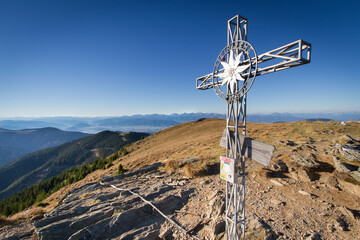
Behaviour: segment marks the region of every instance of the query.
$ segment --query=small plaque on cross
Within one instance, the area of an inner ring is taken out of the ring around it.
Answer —
[[[235,163],[236,160],[225,156],[220,156],[220,178],[232,183],[234,183],[234,182],[236,178]]]

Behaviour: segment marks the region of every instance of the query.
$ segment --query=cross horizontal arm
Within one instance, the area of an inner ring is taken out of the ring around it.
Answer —
[[[205,75],[196,79],[196,88],[200,90],[205,90],[213,88],[212,78],[213,74],[214,73],[210,73],[210,74]]]
[[[258,76],[298,66],[310,63],[311,59],[311,44],[304,41],[300,39],[292,43],[283,46],[273,50],[269,51],[258,56],[258,66],[256,76]]]
[[[258,66],[256,70],[251,72],[250,74],[253,75],[259,76],[302,65],[310,63],[311,59],[311,44],[304,41],[300,39],[296,41],[273,50],[269,51],[258,56],[257,59]],[[213,84],[212,80],[213,76],[213,72],[203,76],[196,79],[196,85],[197,89],[202,90],[213,88]],[[253,57],[250,62],[256,62]],[[245,64],[250,61],[250,60],[242,62]],[[248,75],[250,73],[245,73],[244,77]],[[221,84],[221,81],[217,82]]]

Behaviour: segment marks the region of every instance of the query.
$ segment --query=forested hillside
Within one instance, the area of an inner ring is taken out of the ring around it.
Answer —
[[[0,169],[0,200],[14,193],[22,190],[31,185],[56,175],[70,168],[84,163],[88,163],[97,158],[107,156],[117,151],[125,145],[140,139],[149,134],[141,133],[136,133],[132,132],[128,133],[120,133],[108,131],[105,131],[98,134],[76,140],[61,145],[56,147],[49,148],[29,154],[16,160]]]
[[[47,128],[30,129],[18,130],[14,130],[0,129],[0,167],[28,153],[34,152],[43,149],[60,145],[67,142],[84,137],[91,135],[80,132],[64,131],[54,128],[47,127]]]
[[[29,207],[35,203],[41,207],[48,205],[45,203],[41,203],[42,200],[49,196],[63,187],[78,181],[82,179],[88,175],[88,174],[100,169],[105,169],[113,166],[113,161],[117,159],[118,157],[127,155],[128,151],[124,148],[117,152],[106,158],[100,158],[96,159],[89,163],[74,167],[70,169],[66,170],[59,174],[41,182],[39,184],[35,184],[28,187],[19,193],[16,193],[10,197],[7,198],[0,201],[0,214],[7,216],[14,214],[23,210]],[[121,174],[126,171],[120,163],[117,174]]]

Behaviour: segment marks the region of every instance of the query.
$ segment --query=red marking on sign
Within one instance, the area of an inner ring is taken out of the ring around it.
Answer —
[[[223,161],[231,163],[231,159],[223,157],[222,158]]]

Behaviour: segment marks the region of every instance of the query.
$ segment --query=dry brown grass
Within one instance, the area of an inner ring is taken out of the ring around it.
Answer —
[[[207,160],[200,161],[196,163],[186,164],[183,169],[186,176],[190,178],[199,177],[207,175],[212,174],[214,169],[214,167],[217,171],[219,167],[217,165],[215,161]]]
[[[179,164],[174,160],[170,160],[166,162],[165,169],[168,172],[172,172],[177,171],[175,170],[179,168]]]
[[[225,127],[225,121],[220,119],[209,119],[199,122],[190,122],[178,125],[161,131],[151,135],[138,143],[131,153],[123,158],[123,163],[126,168],[136,168],[145,164],[149,164],[160,161],[166,163],[172,160],[176,162],[189,158],[197,158],[205,153],[207,155],[215,157],[224,150],[219,145],[220,138]]]
[[[219,146],[220,139],[226,124],[225,120],[221,119],[205,119],[204,121],[198,122],[190,122],[178,125],[161,131],[151,135],[144,139],[130,145],[126,149],[131,152],[117,160],[109,169],[96,171],[88,175],[85,179],[61,189],[44,201],[50,204],[42,210],[49,211],[56,206],[61,198],[68,192],[73,189],[81,186],[86,183],[99,181],[104,174],[112,175],[117,171],[117,167],[120,162],[127,169],[135,169],[147,164],[151,164],[159,161],[165,163],[165,170],[181,172],[189,177],[195,177],[209,174],[209,171],[214,168],[214,164],[218,163],[219,155],[225,154],[225,150]],[[281,159],[286,162],[290,162],[290,155],[296,147],[290,147],[278,142],[290,140],[300,145],[316,145],[316,151],[307,148],[296,150],[303,155],[307,152],[315,152],[318,160],[332,164],[332,159],[327,152],[331,150],[336,143],[341,141],[343,135],[348,134],[354,138],[360,140],[360,124],[357,122],[348,122],[345,127],[338,122],[313,122],[299,121],[301,122],[268,124],[269,123],[248,123],[246,135],[260,141],[275,145],[276,149],[274,155],[273,161]],[[200,160],[196,163],[186,164],[180,167],[180,163],[187,158],[196,158]]]
[[[194,169],[188,164],[186,164],[183,169],[184,169],[185,176],[189,177],[187,178],[192,178],[196,176],[196,173]]]

